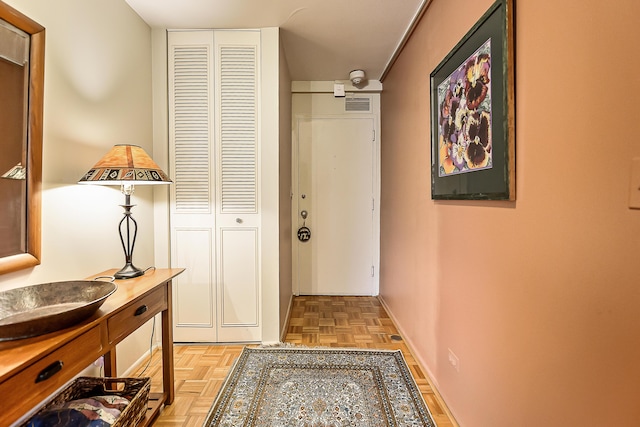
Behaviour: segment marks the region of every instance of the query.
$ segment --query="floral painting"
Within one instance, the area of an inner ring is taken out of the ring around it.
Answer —
[[[438,125],[438,144],[439,162],[438,173],[440,177],[493,168],[492,152],[492,135],[491,128],[492,114],[491,91],[491,39],[488,39],[437,87]]]
[[[431,196],[433,200],[515,200],[515,77],[514,0],[496,0],[430,74],[430,142]]]

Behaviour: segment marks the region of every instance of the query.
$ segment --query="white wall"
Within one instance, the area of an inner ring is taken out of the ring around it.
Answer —
[[[260,135],[261,141],[260,158],[260,187],[261,220],[262,308],[262,341],[268,343],[278,342],[280,337],[279,278],[279,145],[279,64],[279,28],[263,28],[261,32],[261,86]]]
[[[140,145],[152,155],[151,30],[123,0],[6,0],[8,4],[46,27],[43,157],[42,233],[42,264],[33,268],[0,276],[0,290],[39,283],[81,278],[125,264],[116,226],[122,215],[123,197],[118,188],[76,185],[77,181],[115,143],[132,143]],[[153,264],[153,197],[150,189],[138,187],[133,197],[136,206],[133,210],[139,229],[133,262],[142,269]],[[149,325],[119,346],[119,371],[123,371],[141,356],[148,347],[150,329]]]

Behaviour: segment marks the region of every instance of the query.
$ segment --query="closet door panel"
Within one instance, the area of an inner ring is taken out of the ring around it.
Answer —
[[[173,302],[174,312],[174,332],[180,337],[177,341],[200,342],[210,342],[214,340],[215,324],[215,308],[212,302],[215,297],[211,284],[213,277],[212,267],[213,230],[209,228],[199,229],[192,227],[174,230],[174,239],[173,243],[176,256],[175,264],[186,268],[183,279],[175,279],[175,290]]]
[[[224,341],[231,341],[239,339],[246,341],[253,341],[257,340],[255,329],[259,324],[259,312],[258,297],[260,293],[258,286],[258,276],[259,266],[257,256],[258,229],[244,229],[232,228],[230,229],[222,229],[220,233],[221,247],[219,267],[220,287],[219,299],[220,303],[219,340]],[[243,268],[238,268],[239,264]]]
[[[260,235],[259,231],[260,219],[258,168],[259,150],[259,79],[260,31],[215,31],[215,60],[217,64],[215,80],[216,177],[217,199],[216,207],[218,271],[218,328],[217,332],[219,341],[259,341],[261,337]]]
[[[185,273],[178,278],[174,287],[174,340],[178,342],[217,342],[216,315],[216,271],[215,242],[216,236],[215,205],[215,172],[213,132],[214,121],[213,110],[213,76],[214,58],[213,35],[212,31],[184,32],[168,32],[170,168],[174,179],[171,192],[171,263],[173,267],[186,267]]]

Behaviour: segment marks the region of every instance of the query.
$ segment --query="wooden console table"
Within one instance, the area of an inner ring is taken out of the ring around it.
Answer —
[[[162,393],[150,393],[149,409],[142,425],[150,425],[163,405],[172,403],[174,399],[174,373],[172,319],[172,279],[185,270],[180,268],[150,270],[144,275],[133,279],[115,280],[118,288],[92,317],[72,327],[60,331],[26,339],[4,342],[0,342],[0,426],[8,426],[15,422],[103,355],[105,376],[116,376],[116,345],[157,314],[161,312],[163,388]],[[52,372],[51,366],[62,368],[44,380],[36,381],[43,372]],[[91,277],[110,276],[116,273],[115,268]]]

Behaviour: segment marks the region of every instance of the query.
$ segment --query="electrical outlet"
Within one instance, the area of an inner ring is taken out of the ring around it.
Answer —
[[[459,359],[451,349],[448,349],[448,358],[449,362],[454,368],[458,373],[460,369],[459,365],[460,365]]]

